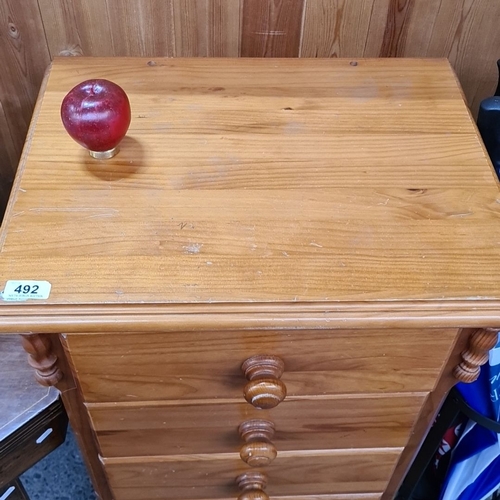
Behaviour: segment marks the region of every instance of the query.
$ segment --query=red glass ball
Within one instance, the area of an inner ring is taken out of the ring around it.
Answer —
[[[64,126],[69,135],[79,144],[92,152],[106,152],[115,149],[126,134],[131,120],[131,112],[129,100],[125,92],[119,85],[104,79],[95,79],[82,82],[73,88],[65,97],[61,106],[61,118]]]

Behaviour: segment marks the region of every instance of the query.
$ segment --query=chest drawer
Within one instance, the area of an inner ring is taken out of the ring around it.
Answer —
[[[152,333],[134,334],[100,334],[68,335],[66,340],[69,352],[87,402],[112,402],[213,399],[218,398],[241,400],[246,381],[240,366],[249,358],[256,355],[271,355],[280,357],[284,362],[284,372],[281,379],[286,386],[288,397],[337,394],[412,392],[428,391],[433,388],[457,333],[457,329],[372,329],[368,330],[300,330]]]
[[[247,403],[228,403],[151,405],[104,404],[90,405],[90,413],[102,453],[109,457],[143,456],[235,452],[241,450],[247,440],[243,431],[239,431],[240,424],[256,419],[264,424],[271,423],[270,441],[279,454],[284,451],[396,447],[405,446],[412,426],[424,401],[424,396],[367,396],[333,399],[287,400],[271,410],[257,410]]]
[[[105,466],[116,500],[181,500],[236,499],[239,493],[236,483],[236,478],[250,469],[241,461],[238,455],[220,454],[216,455],[180,456],[145,459],[103,459]],[[301,498],[317,495],[337,495],[378,493],[384,490],[399,454],[400,449],[387,449],[383,450],[369,450],[298,454],[294,453],[284,454],[261,471],[267,476],[267,487],[265,491],[271,498],[285,496]]]

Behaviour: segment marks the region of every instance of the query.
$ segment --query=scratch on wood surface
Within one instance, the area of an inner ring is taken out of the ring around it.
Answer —
[[[286,32],[284,31],[259,31],[253,33],[259,35],[272,36],[282,36],[286,34]]]
[[[470,211],[468,212],[460,213],[450,214],[450,217],[460,217],[458,218],[466,217],[474,214],[472,213],[474,212],[470,212]]]
[[[310,242],[310,246],[318,247],[319,248],[323,248],[323,246],[314,242]]]
[[[114,217],[115,215],[115,213],[111,212],[113,213],[105,213],[92,215],[85,217],[86,219],[97,218],[101,218]]]
[[[119,210],[111,208],[100,208],[78,207],[73,208],[55,207],[39,207],[35,208],[30,208],[29,211],[38,212],[86,212],[105,211],[109,212],[118,213]]]

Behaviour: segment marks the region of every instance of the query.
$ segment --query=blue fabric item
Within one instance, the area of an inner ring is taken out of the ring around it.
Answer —
[[[469,419],[464,432],[452,454],[451,462],[440,499],[445,500],[484,500],[500,487],[500,435],[483,427]],[[500,421],[500,341],[489,353],[489,362],[483,366],[478,380],[471,384],[458,384],[457,388],[468,404],[476,411],[493,420]]]
[[[459,391],[470,406],[477,411],[486,417],[500,421],[500,358],[499,360],[500,346],[498,342],[497,345],[492,351],[490,355],[490,362],[482,368],[478,380],[470,384],[460,383],[456,386]]]
[[[500,422],[500,349],[498,349],[499,343],[490,354],[489,364],[487,365],[489,373],[490,400],[491,408],[493,413],[492,418]]]
[[[481,500],[488,497],[494,493],[498,488],[500,473],[500,457],[497,457],[480,476],[476,478],[474,482],[469,485],[456,500]]]
[[[464,436],[460,441],[460,446],[457,446],[453,454],[453,463],[459,463],[479,453],[485,449],[497,443],[498,439],[498,435],[495,433],[476,424],[473,429]]]

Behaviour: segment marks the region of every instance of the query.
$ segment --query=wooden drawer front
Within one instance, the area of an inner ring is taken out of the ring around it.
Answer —
[[[230,398],[240,400],[246,381],[241,371],[241,365],[248,358],[259,353],[280,356],[285,361],[285,371],[282,380],[286,385],[289,397],[349,393],[422,392],[432,390],[457,333],[457,329],[407,330],[381,330],[344,330],[330,331],[318,330],[219,332],[196,332],[153,334],[104,334],[68,335],[67,342],[87,402]]]
[[[424,401],[424,396],[399,396],[300,401],[287,400],[272,410],[257,410],[247,403],[161,405],[115,406],[98,404],[90,406],[90,412],[103,455],[110,457],[139,456],[237,452],[244,443],[238,432],[238,425],[249,419],[267,419],[275,424],[275,434],[272,440],[278,451],[303,450],[352,448],[397,447],[405,446],[412,426]]]
[[[116,500],[151,500],[206,499],[237,498],[238,492],[235,482],[236,476],[251,469],[239,459],[239,455],[207,455],[166,457],[137,460],[125,459],[103,459],[113,492]],[[384,490],[400,453],[400,449],[387,449],[385,450],[360,450],[356,452],[347,452],[308,454],[297,454],[292,452],[277,458],[271,465],[261,470],[268,476],[268,485],[266,491],[271,497],[337,494],[379,492]]]

